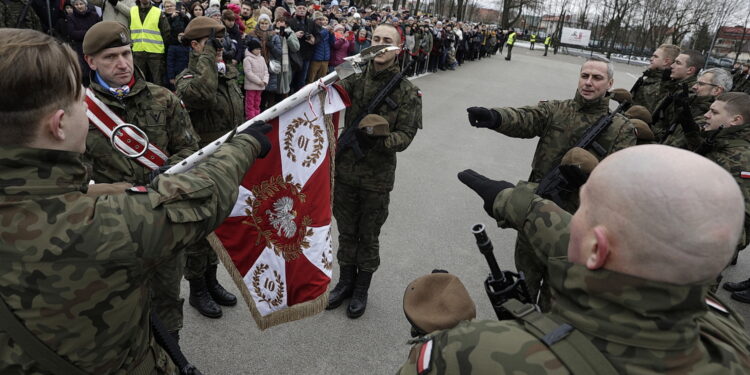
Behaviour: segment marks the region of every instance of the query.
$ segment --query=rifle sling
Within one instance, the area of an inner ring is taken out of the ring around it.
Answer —
[[[509,311],[519,320],[523,322],[524,328],[547,346],[572,374],[581,375],[617,375],[617,371],[599,349],[594,346],[588,338],[570,324],[565,323],[561,324],[556,322],[548,316],[539,312],[529,304],[524,304],[517,300],[511,299],[502,306]]]
[[[38,363],[40,368],[50,373],[57,374],[84,375],[87,374],[83,370],[74,365],[56,353],[31,332],[16,316],[4,300],[0,297],[0,325],[17,344],[23,349],[24,353],[32,358]]]

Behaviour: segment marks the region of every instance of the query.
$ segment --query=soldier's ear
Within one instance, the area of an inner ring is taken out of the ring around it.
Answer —
[[[586,267],[591,270],[594,270],[602,268],[606,262],[610,254],[610,241],[606,227],[600,225],[593,228],[593,232],[596,242],[593,247],[585,262]]]
[[[41,131],[44,138],[50,137],[56,141],[64,141],[66,138],[65,130],[63,126],[62,120],[65,115],[65,111],[62,109],[58,109],[44,120]]]

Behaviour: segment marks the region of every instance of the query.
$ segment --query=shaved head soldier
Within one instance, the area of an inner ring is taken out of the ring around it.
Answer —
[[[515,187],[506,181],[494,181],[475,173],[461,172],[459,178],[482,197],[500,226],[525,232],[532,241],[534,252],[547,267],[555,300],[551,313],[543,314],[530,309],[518,308],[515,319],[503,321],[462,321],[454,329],[438,331],[418,340],[400,374],[492,374],[529,373],[533,374],[706,373],[746,373],[750,371],[749,338],[731,312],[707,290],[729,260],[742,230],[742,195],[730,175],[712,162],[688,151],[657,145],[643,145],[617,152],[600,163],[581,190],[581,204],[574,216],[536,195],[526,187]]]
[[[665,143],[669,142],[668,138],[673,134],[676,127],[672,126],[678,122],[678,116],[685,106],[691,107],[691,116],[694,117],[704,113],[708,106],[704,103],[691,106],[690,104],[691,100],[689,92],[690,88],[695,85],[697,75],[704,64],[705,60],[699,52],[692,50],[687,50],[680,53],[671,66],[671,80],[663,85],[670,92],[666,92],[652,114],[653,118],[652,130],[657,140],[661,143]]]

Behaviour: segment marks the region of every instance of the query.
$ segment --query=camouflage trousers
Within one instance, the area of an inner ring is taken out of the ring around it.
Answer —
[[[542,312],[549,312],[551,305],[551,296],[546,275],[547,271],[546,263],[541,261],[537,256],[527,237],[519,232],[516,243],[514,256],[517,271],[524,273],[528,290],[533,302],[536,301],[538,294],[538,305]]]
[[[388,216],[389,192],[378,192],[361,189],[345,184],[336,182],[334,192],[333,213],[336,220],[339,233],[339,245],[337,256],[339,266],[345,266],[356,265],[360,271],[375,272],[380,264],[379,249],[379,236],[381,228]]]
[[[181,251],[167,262],[159,266],[156,271],[152,275],[150,281],[150,294],[151,308],[158,316],[168,331],[176,331],[182,329],[183,321],[182,309],[184,301],[180,296],[180,285],[183,275],[185,260],[185,253]]]
[[[217,265],[219,261],[215,252],[211,247],[207,240],[204,239],[187,247],[185,251],[186,255],[185,270],[185,279],[189,280],[193,280],[204,276],[208,267],[213,265]]]

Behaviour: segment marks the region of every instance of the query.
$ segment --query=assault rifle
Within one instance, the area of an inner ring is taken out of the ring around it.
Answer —
[[[338,141],[337,154],[351,147],[357,159],[364,157],[364,153],[357,137],[358,125],[365,116],[372,113],[385,101],[391,110],[396,110],[399,105],[389,98],[390,94],[398,87],[405,71],[410,68],[412,63],[408,63],[406,69],[401,70],[395,75],[382,87],[378,91],[368,106],[366,111],[361,113],[348,124],[340,136]]]
[[[545,175],[539,184],[535,192],[539,196],[554,201],[557,205],[562,205],[562,200],[561,193],[566,192],[573,192],[580,187],[583,181],[565,170],[558,164]],[[593,125],[586,129],[583,135],[573,147],[579,147],[585,149],[591,148],[601,157],[606,156],[607,152],[596,140],[611,124],[618,113],[622,111],[627,102],[623,102],[611,113],[602,117]]]
[[[514,273],[510,271],[501,271],[493,253],[493,245],[487,236],[484,224],[475,224],[471,229],[476,239],[477,245],[480,251],[485,258],[489,266],[491,271],[484,283],[486,293],[499,320],[506,320],[515,319],[514,315],[502,305],[511,299],[515,299],[523,303],[530,304],[532,303],[525,281],[525,277],[523,272]]]

